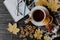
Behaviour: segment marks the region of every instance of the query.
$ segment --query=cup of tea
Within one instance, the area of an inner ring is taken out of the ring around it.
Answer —
[[[51,17],[49,13],[49,12],[45,7],[41,6],[37,6],[33,8],[29,14],[30,18],[29,20],[34,24],[34,25],[38,26],[42,26],[52,23],[53,19],[52,15]],[[30,20],[30,19],[31,19],[32,20]]]

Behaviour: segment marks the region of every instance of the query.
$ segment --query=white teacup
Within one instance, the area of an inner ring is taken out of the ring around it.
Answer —
[[[29,15],[31,19],[30,21],[35,25],[38,26],[42,26],[47,25],[51,23],[52,23],[53,19],[49,14],[49,12],[45,7],[41,6],[37,6],[33,8],[29,14]]]

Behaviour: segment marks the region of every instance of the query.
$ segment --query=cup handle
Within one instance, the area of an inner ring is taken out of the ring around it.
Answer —
[[[49,24],[51,24],[53,20],[53,17],[51,16],[50,15],[51,19],[51,20]]]

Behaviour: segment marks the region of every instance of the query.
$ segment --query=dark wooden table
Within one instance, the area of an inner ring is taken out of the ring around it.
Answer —
[[[7,31],[8,23],[10,22],[14,22],[11,16],[6,8],[3,3],[4,0],[0,0],[0,40],[22,40],[20,39],[16,36],[14,36],[10,33]]]

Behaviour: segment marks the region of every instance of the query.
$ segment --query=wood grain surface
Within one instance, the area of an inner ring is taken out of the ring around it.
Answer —
[[[11,16],[6,8],[3,3],[4,0],[0,0],[0,40],[22,40],[20,39],[16,36],[14,36],[10,33],[7,31],[8,23],[10,22],[14,22]]]

